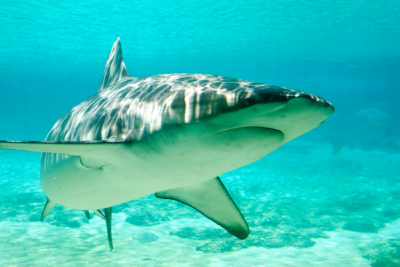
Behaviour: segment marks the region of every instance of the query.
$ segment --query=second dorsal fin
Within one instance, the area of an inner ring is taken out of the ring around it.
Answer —
[[[120,38],[118,37],[113,46],[109,55],[109,56],[108,60],[106,64],[103,78],[102,83],[98,91],[100,91],[109,86],[113,83],[123,79],[129,77],[129,74],[125,66],[125,64],[123,60],[123,57],[121,45]]]

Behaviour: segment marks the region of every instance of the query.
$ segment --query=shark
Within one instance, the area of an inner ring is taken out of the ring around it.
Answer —
[[[145,77],[130,77],[124,62],[119,36],[113,46],[106,64],[101,86],[95,94],[73,108],[55,123],[44,141],[0,141],[0,149],[19,150],[41,152],[40,181],[47,200],[40,218],[42,222],[56,204],[74,209],[83,210],[89,220],[91,210],[106,221],[109,248],[113,251],[112,232],[112,207],[153,193],[158,198],[178,201],[193,208],[234,236],[243,240],[251,233],[248,224],[219,177],[223,174],[259,160],[295,138],[321,125],[336,111],[331,103],[318,96],[286,88],[229,77],[201,74],[164,74]]]

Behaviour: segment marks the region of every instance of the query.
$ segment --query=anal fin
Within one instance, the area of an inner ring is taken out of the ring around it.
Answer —
[[[176,188],[164,191],[158,192],[154,195],[159,198],[175,200],[190,206],[198,211],[208,218],[216,223],[233,235],[240,239],[244,239],[248,237],[250,231],[247,223],[243,216],[219,178],[217,177],[213,179],[202,183],[184,187]]]
[[[88,168],[99,168],[111,163],[114,162],[115,155],[119,154],[133,144],[129,142],[110,142],[102,140],[98,141],[45,141],[41,142],[37,141],[0,141],[0,149],[15,150],[49,153],[56,153],[80,157],[82,165],[86,166]]]

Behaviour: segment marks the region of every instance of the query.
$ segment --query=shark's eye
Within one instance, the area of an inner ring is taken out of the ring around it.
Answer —
[[[248,98],[243,99],[243,103],[245,107],[249,107],[255,104],[255,101],[251,98],[250,97]]]

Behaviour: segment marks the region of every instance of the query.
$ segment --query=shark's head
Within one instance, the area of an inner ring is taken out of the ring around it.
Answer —
[[[152,145],[159,144],[163,147],[177,147],[168,151],[168,157],[177,159],[180,164],[201,170],[215,170],[211,175],[218,175],[248,164],[262,158],[291,140],[321,125],[328,117],[334,113],[334,107],[327,101],[314,95],[281,87],[218,76],[181,74],[173,76],[152,77],[152,86],[157,88],[159,84],[154,85],[154,80],[159,79],[170,84],[169,94],[158,94],[151,99],[164,108],[155,109],[152,105],[149,113],[155,110],[161,110],[163,116],[153,116],[157,118],[163,117],[161,129],[153,134],[157,141],[146,142]],[[152,150],[145,146],[144,154]],[[167,124],[179,126],[169,128]],[[173,162],[167,165],[174,166]]]
[[[220,132],[230,131],[245,128],[261,128],[274,130],[280,132],[283,137],[282,144],[287,142],[321,125],[327,118],[333,114],[335,110],[331,103],[320,97],[310,94],[281,87],[275,86],[251,83],[250,87],[245,87],[235,92],[235,99],[234,103],[226,112],[215,118],[213,122]],[[223,102],[220,106],[226,106]],[[258,85],[254,88],[254,84]]]

